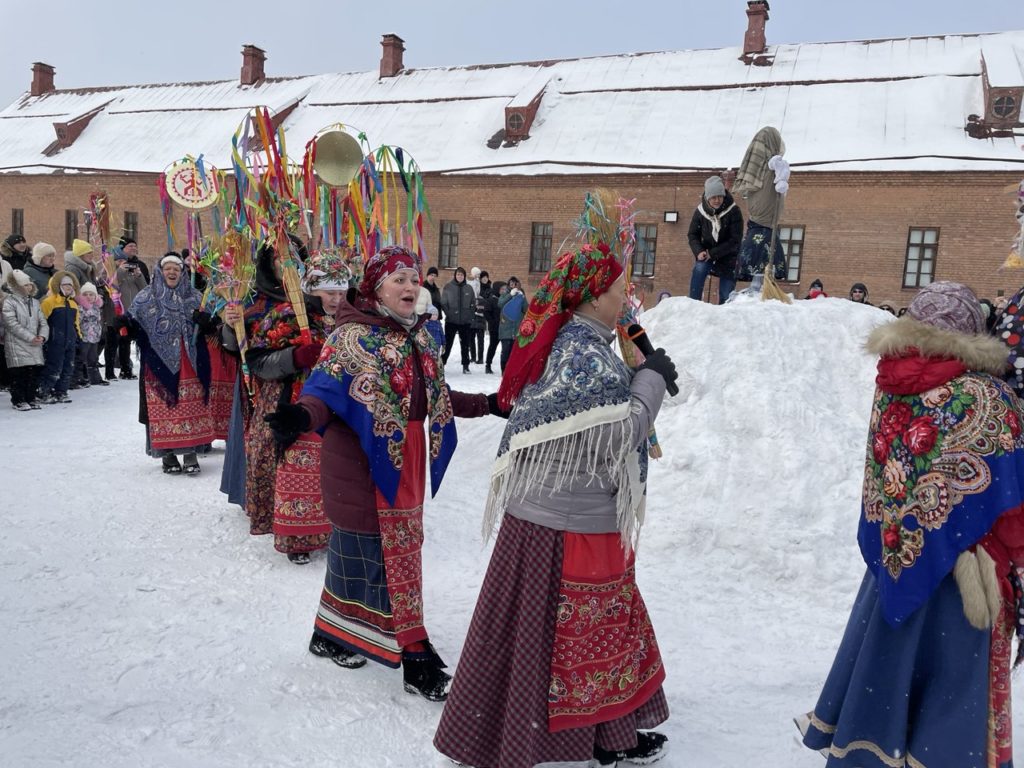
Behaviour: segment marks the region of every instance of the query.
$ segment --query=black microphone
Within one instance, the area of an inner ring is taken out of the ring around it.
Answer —
[[[656,352],[644,328],[638,324],[634,323],[627,328],[627,336],[646,358],[651,356]],[[666,387],[667,391],[670,396],[676,396],[679,392],[678,386],[673,382],[667,382]]]

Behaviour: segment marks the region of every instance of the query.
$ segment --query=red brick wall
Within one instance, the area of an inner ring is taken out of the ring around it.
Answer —
[[[1013,198],[1005,189],[1019,182],[1019,175],[1010,173],[803,173],[795,169],[783,223],[806,226],[801,282],[787,289],[802,297],[813,278],[821,278],[830,295],[846,295],[852,282],[866,282],[873,303],[887,300],[904,307],[915,291],[900,288],[909,226],[940,228],[935,277],[967,283],[982,296],[993,297],[1001,290],[1008,295],[1024,284],[1024,270],[998,272],[1015,232]],[[701,193],[705,174],[594,176],[429,176],[425,183],[433,218],[426,228],[427,252],[436,260],[441,219],[459,221],[459,263],[467,269],[478,266],[489,271],[495,280],[515,274],[534,287],[541,276],[528,273],[531,222],[553,222],[555,257],[559,246],[573,236],[572,220],[579,215],[585,190],[601,185],[637,200],[637,222],[658,224],[657,263],[654,278],[646,285],[650,298],[662,290],[685,296],[693,260],[685,239],[689,219]],[[63,253],[65,208],[83,210],[92,191],[105,188],[110,198],[112,235],[119,235],[125,209],[138,212],[140,253],[150,262],[167,248],[154,175],[62,175],[32,176],[0,175],[0,237],[9,230],[11,208],[24,208],[25,234],[29,242],[48,241]],[[669,225],[662,220],[665,210],[679,210],[679,222]],[[179,236],[185,235],[178,215]]]

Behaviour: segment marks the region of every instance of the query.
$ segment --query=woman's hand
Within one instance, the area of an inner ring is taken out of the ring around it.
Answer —
[[[230,302],[221,313],[224,323],[233,326],[243,319],[243,311],[241,305],[236,302]]]

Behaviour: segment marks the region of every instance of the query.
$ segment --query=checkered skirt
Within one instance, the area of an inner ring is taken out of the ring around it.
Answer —
[[[668,718],[668,704],[661,688],[635,711],[618,719],[593,726],[550,733],[548,729],[548,699],[557,605],[562,575],[563,533],[506,515],[499,533],[449,695],[434,741],[438,750],[453,760],[479,768],[533,768],[537,763],[583,761],[591,759],[595,744],[609,750],[625,750],[636,745],[636,730],[651,728]]]

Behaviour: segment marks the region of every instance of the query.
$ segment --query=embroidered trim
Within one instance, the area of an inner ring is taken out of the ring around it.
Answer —
[[[888,754],[880,747],[872,742],[864,740],[856,740],[843,747],[838,747],[833,744],[827,754],[841,759],[847,757],[850,752],[857,750],[868,751],[886,765],[892,768],[927,768],[923,764],[908,753],[905,758],[899,757],[893,757]]]

